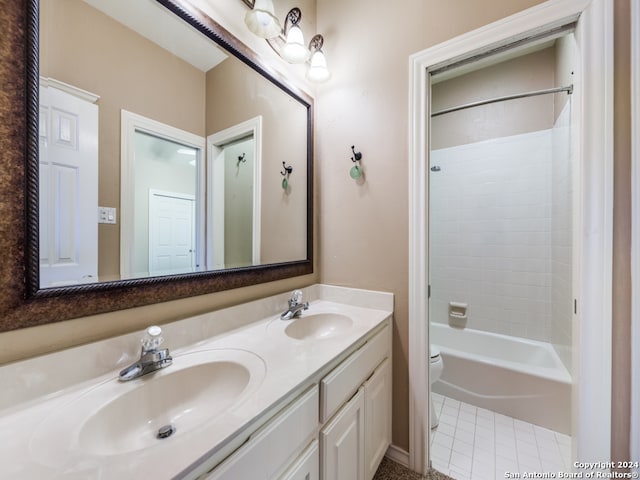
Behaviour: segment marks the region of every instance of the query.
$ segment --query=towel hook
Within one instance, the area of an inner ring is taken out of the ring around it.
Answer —
[[[350,176],[355,180],[359,179],[363,173],[359,163],[362,158],[362,152],[355,152],[355,146],[352,145],[351,148],[353,153],[353,157],[351,157],[351,161],[355,164],[350,170]]]
[[[283,160],[282,164],[284,169],[280,172],[283,177],[282,182],[282,186],[283,190],[287,190],[288,186],[288,179],[291,174],[293,170],[293,166],[287,166],[285,162]]]

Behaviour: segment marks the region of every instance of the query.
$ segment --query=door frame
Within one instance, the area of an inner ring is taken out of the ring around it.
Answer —
[[[573,396],[572,409],[574,432],[573,460],[609,459],[611,440],[611,344],[613,185],[613,5],[606,0],[550,0],[543,3],[410,56],[409,112],[409,422],[409,467],[420,473],[427,471],[429,464],[429,369],[428,264],[429,212],[428,200],[430,107],[430,70],[489,50],[497,45],[506,45],[535,33],[541,33],[579,19],[575,34],[580,48],[580,88],[582,92],[577,115],[580,123],[579,157],[580,167],[580,204],[576,208],[579,236],[576,240],[579,262],[574,274],[577,283],[574,287],[580,315],[580,329],[573,329],[581,350],[574,353],[574,390],[580,393]]]
[[[129,278],[133,271],[133,260],[135,217],[134,213],[135,191],[135,135],[136,131],[146,132],[154,136],[179,143],[198,150],[199,154],[197,158],[196,169],[196,263],[202,265],[205,261],[205,161],[205,138],[129,111],[121,109],[121,163],[120,236],[120,278],[124,280]]]
[[[632,365],[631,376],[632,380],[631,417],[630,459],[640,459],[640,219],[640,93],[640,3],[632,0],[631,5],[631,139],[632,197],[632,262],[631,266],[632,282],[632,320],[631,357]],[[640,474],[640,467],[631,470]]]
[[[253,185],[252,264],[260,265],[261,249],[261,189],[262,181],[261,177],[262,153],[262,116],[259,115],[233,126],[207,136],[207,208],[210,213],[207,225],[207,251],[212,252],[207,257],[207,270],[225,268],[219,264],[224,263],[224,239],[219,239],[217,233],[224,228],[224,162],[223,154],[225,145],[248,136],[252,136],[254,144]]]

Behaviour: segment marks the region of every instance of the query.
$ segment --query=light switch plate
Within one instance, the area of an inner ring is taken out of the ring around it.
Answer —
[[[116,208],[110,207],[98,207],[98,223],[107,224],[116,224]]]

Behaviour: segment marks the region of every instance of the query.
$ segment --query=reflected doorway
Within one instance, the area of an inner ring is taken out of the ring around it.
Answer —
[[[210,263],[209,269],[235,268],[261,264],[261,146],[262,118],[258,116],[207,137],[208,165],[207,191],[209,198],[208,208],[211,213],[208,225],[207,239]]]
[[[122,116],[123,140],[122,163],[122,193],[121,268],[122,278],[190,273],[204,270],[204,220],[203,155],[205,143],[204,138],[131,113],[123,111]]]

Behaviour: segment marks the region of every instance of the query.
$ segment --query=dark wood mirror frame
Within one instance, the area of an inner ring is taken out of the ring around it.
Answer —
[[[0,107],[0,248],[4,258],[0,262],[0,331],[5,331],[194,296],[226,290],[313,273],[313,99],[304,92],[294,87],[281,75],[273,70],[253,52],[212,19],[184,0],[156,0],[305,106],[307,111],[307,258],[299,261],[223,270],[44,289],[39,289],[38,144],[38,42],[39,7],[38,0],[2,1],[0,24]]]

